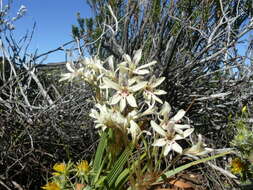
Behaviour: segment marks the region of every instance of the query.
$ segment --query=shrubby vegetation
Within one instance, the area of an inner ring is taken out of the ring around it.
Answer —
[[[252,176],[252,56],[252,44],[249,34],[253,27],[251,0],[240,0],[224,1],[216,0],[206,1],[184,0],[175,1],[153,0],[132,1],[112,0],[87,1],[96,15],[91,18],[82,18],[79,12],[76,25],[72,26],[73,40],[54,50],[41,54],[26,52],[33,34],[28,34],[19,42],[13,36],[15,21],[23,16],[26,10],[22,5],[15,18],[9,20],[8,13],[13,1],[1,9],[0,37],[1,43],[0,98],[0,187],[7,189],[38,189],[42,186],[46,189],[58,189],[62,186],[74,189],[87,189],[120,188],[146,189],[155,188],[154,183],[161,178],[177,175],[181,183],[180,177],[193,175],[199,177],[204,189],[220,189],[236,187],[240,184],[240,180],[249,183]],[[66,68],[54,69],[42,69],[41,61],[47,54],[56,51],[67,50],[67,44],[75,43],[78,57],[69,59]],[[234,153],[211,162],[207,161],[223,152],[227,153],[226,147],[234,147]],[[167,132],[177,137],[173,146],[168,143]],[[206,159],[200,160],[201,154],[184,156],[186,151],[193,153],[205,152]],[[173,116],[177,118],[169,129],[163,126],[166,120],[169,124]],[[88,51],[92,58],[84,58],[84,51]],[[51,177],[51,172],[53,176],[46,186],[46,177]],[[246,45],[244,51],[239,51],[241,44]],[[132,155],[130,160],[125,160],[128,154]],[[59,82],[60,78],[72,81]],[[170,177],[166,185],[174,186],[170,183]],[[160,148],[152,145],[165,145]],[[149,114],[141,115],[149,110]],[[148,135],[154,131],[156,135]],[[84,81],[90,83],[84,86]],[[171,170],[174,166],[178,170]]]
[[[236,174],[239,174],[241,178],[240,179],[247,182],[247,180],[252,179],[253,175],[253,149],[252,151],[253,143],[253,139],[252,126],[248,125],[249,113],[246,105],[242,109],[241,113],[235,117],[237,119],[233,122],[231,122],[231,126],[230,130],[235,130],[235,134],[231,143],[232,146],[235,147],[238,152],[238,156],[232,160],[231,167],[232,172]]]

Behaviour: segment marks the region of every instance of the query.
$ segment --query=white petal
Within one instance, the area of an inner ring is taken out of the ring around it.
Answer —
[[[203,154],[207,153],[205,149],[204,145],[202,141],[202,136],[200,135],[198,135],[198,140],[197,144],[194,145],[190,148],[185,151],[185,154],[200,155],[202,152]]]
[[[161,99],[154,95],[152,95],[153,99],[161,104],[163,104],[163,101]]]
[[[200,134],[198,134],[198,142],[199,144],[202,143],[202,135]]]
[[[188,137],[190,134],[191,136],[191,134],[194,130],[194,128],[189,128],[191,129],[186,129],[183,134],[184,138]]]
[[[156,61],[152,61],[152,62],[145,64],[137,68],[138,70],[146,68],[151,66],[157,63]]]
[[[135,85],[130,87],[130,91],[131,89],[134,93],[135,92],[145,87],[147,83],[146,81],[141,81],[143,82],[139,82],[139,83]]]
[[[156,95],[162,95],[167,94],[167,92],[163,90],[155,90],[154,93]]]
[[[142,111],[141,116],[153,114],[156,112],[156,107],[155,109],[154,105],[149,105],[149,108],[143,112]]]
[[[84,70],[83,66],[81,69],[80,67],[77,71],[78,74],[79,72],[79,74],[83,72]]]
[[[128,81],[128,85],[131,86],[138,80],[134,77],[132,79],[131,77]]]
[[[204,150],[200,152],[198,152],[192,155],[201,156],[202,156],[209,153],[214,151],[214,149],[210,148],[204,148]]]
[[[103,132],[107,127],[103,124],[98,124],[94,126],[96,127],[94,128],[98,128],[102,127]]]
[[[186,129],[190,128],[190,125],[184,124],[174,124],[174,128],[177,129]]]
[[[131,62],[131,59],[129,55],[128,54],[124,54],[123,57],[126,62]]]
[[[158,125],[152,120],[151,122],[151,126],[156,132],[164,137],[166,137],[166,132]]]
[[[137,69],[133,71],[134,74],[143,75],[145,75],[149,73],[151,71],[143,69],[144,70],[142,70]]]
[[[186,112],[185,111],[181,109],[181,110],[178,111],[176,115],[172,118],[170,119],[175,122],[176,122],[183,118]]]
[[[144,134],[145,133],[147,135],[151,136],[152,135],[151,132],[144,130],[142,130],[140,134]]]
[[[114,72],[114,65],[113,60],[113,56],[109,56],[107,59],[109,66],[112,72],[113,70]]]
[[[164,116],[168,115],[170,113],[171,109],[171,107],[169,103],[165,101],[160,112],[161,115]]]
[[[124,98],[123,97],[120,101],[120,110],[121,112],[125,109],[126,105],[126,99]]]
[[[114,122],[112,123],[116,123],[120,125],[125,125],[126,121],[127,120],[123,117],[125,116],[121,116],[123,115],[117,111],[116,113],[111,114],[111,118],[113,119],[110,119]]]
[[[82,62],[83,65],[87,65],[91,64],[92,60],[92,58],[85,57],[83,61]]]
[[[133,95],[131,94],[126,97],[128,104],[132,107],[137,107],[136,101]]]
[[[134,141],[137,137],[141,132],[141,129],[139,127],[137,123],[136,125],[136,121],[135,123],[132,119],[130,122],[130,130],[129,128],[132,137]]]
[[[181,154],[183,150],[181,146],[177,143],[175,142],[173,142],[171,146],[173,150],[180,154]]]
[[[155,83],[154,82],[151,86],[154,88],[160,85],[165,79],[165,77],[160,77],[162,78],[158,78]]]
[[[179,140],[184,139],[183,135],[176,134],[174,138],[172,139],[176,140]]]
[[[167,142],[165,138],[162,138],[154,140],[154,143],[151,145],[156,146],[163,146],[167,144]]]
[[[165,146],[164,153],[163,152],[164,156],[167,156],[168,154],[172,149],[172,148],[171,144],[168,144]]]
[[[144,90],[143,95],[144,99],[148,101],[149,102],[150,102],[152,97],[150,93],[146,93]]]
[[[119,84],[116,83],[105,77],[104,79],[103,77],[103,82],[104,82],[106,87],[108,88],[112,88],[116,90],[119,90],[120,88]]]
[[[99,112],[106,111],[107,111],[107,108],[105,104],[100,104],[98,102],[95,106],[101,111]]]
[[[125,70],[129,70],[129,68],[127,66],[127,62],[123,62],[117,65],[118,69],[116,70],[122,70],[120,71]]]
[[[75,72],[76,71],[72,68],[70,63],[68,62],[67,61],[66,66],[67,70],[71,72]]]
[[[138,114],[137,110],[133,109],[135,110],[133,110],[127,114],[127,118],[134,119],[138,119],[139,118],[139,114]]]
[[[91,110],[91,114],[90,112],[89,116],[95,119],[97,119],[99,116],[99,114],[96,110],[92,109]]]
[[[123,96],[120,96],[117,92],[112,98],[110,104],[113,105],[117,104],[120,100],[122,97]]]
[[[134,64],[138,65],[138,64],[141,59],[142,53],[142,49],[140,49],[136,51],[134,55],[133,60]]]
[[[179,135],[184,136],[184,131],[180,129],[174,128],[174,129]],[[173,125],[173,127],[174,127],[174,126]]]

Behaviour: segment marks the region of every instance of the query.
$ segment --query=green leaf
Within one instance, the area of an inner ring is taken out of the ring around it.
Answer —
[[[178,173],[195,165],[209,161],[215,159],[219,157],[225,156],[225,155],[233,153],[232,151],[228,151],[228,152],[221,153],[216,155],[205,158],[198,160],[192,162],[179,167],[173,170],[171,170],[167,172],[164,173],[164,175],[168,178]],[[157,182],[159,182],[163,180],[163,179],[164,178],[160,177]]]
[[[94,178],[93,179],[93,184],[97,185],[98,183],[98,185],[102,184],[103,180],[104,180],[105,176],[102,176],[100,175],[104,166],[105,161],[104,163],[105,160],[103,160],[99,169],[95,174]]]
[[[114,183],[118,177],[121,173],[123,169],[125,164],[126,164],[130,154],[132,150],[132,147],[130,146],[128,147],[126,147],[126,148],[115,163],[113,167],[107,177],[107,181],[109,185],[109,187],[112,187]]]
[[[116,189],[120,189],[120,186],[124,184],[126,181],[129,174],[130,170],[131,169],[127,168],[123,170],[120,174],[115,182],[115,187]]]
[[[87,186],[83,189],[86,190],[92,190],[92,187],[88,186]]]
[[[105,149],[107,145],[107,134],[106,132],[102,132],[102,133],[99,144],[96,151],[93,167],[93,171],[96,175],[100,175],[98,174],[100,173],[102,169],[101,166],[103,166],[102,162],[104,154]],[[96,179],[99,177],[95,177],[93,180],[93,184],[95,182],[95,178]]]

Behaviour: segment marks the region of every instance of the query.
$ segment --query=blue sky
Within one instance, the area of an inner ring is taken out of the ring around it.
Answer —
[[[25,16],[19,20],[14,24],[16,28],[13,33],[14,33],[16,39],[20,39],[26,32],[27,30],[31,31],[33,25],[36,21],[36,28],[35,32],[30,48],[30,52],[34,52],[37,48],[40,54],[41,53],[54,49],[71,40],[71,25],[76,23],[76,13],[80,12],[82,17],[88,17],[92,16],[92,12],[85,0],[13,0],[13,3],[11,11],[12,15],[16,13],[20,6],[22,5],[26,6],[27,12]],[[65,54],[62,52],[56,52],[58,53],[51,54],[44,63],[51,62],[65,61]]]
[[[21,5],[25,5],[27,7],[27,11],[26,15],[15,23],[16,28],[14,31],[15,38],[18,40],[25,34],[27,30],[31,31],[33,25],[36,21],[36,28],[35,32],[30,48],[30,52],[33,53],[37,48],[39,54],[54,49],[71,40],[71,25],[76,23],[76,13],[80,12],[82,17],[92,17],[92,11],[86,2],[86,0],[13,0],[13,3],[10,16],[14,16],[17,11]],[[61,51],[57,52],[49,55],[47,60],[43,63],[65,61],[65,53]],[[239,50],[241,54],[245,53],[245,48],[241,43]],[[248,39],[249,34],[243,37],[243,39]],[[8,0],[4,0],[5,2]]]

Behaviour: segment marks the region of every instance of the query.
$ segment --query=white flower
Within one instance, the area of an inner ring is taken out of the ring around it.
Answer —
[[[68,61],[66,64],[66,66],[67,70],[71,72],[69,73],[62,74],[62,78],[58,81],[62,81],[67,80],[72,81],[75,77],[80,76],[84,73],[83,72],[84,68],[74,69]]]
[[[129,133],[131,134],[133,142],[136,142],[138,138],[141,133],[141,130],[137,123],[132,120],[131,119],[130,124]]]
[[[140,49],[136,51],[134,55],[133,60],[131,59],[129,55],[125,54],[123,56],[124,60],[123,64],[126,63],[128,64],[128,67],[125,68],[135,74],[140,75],[144,75],[149,73],[148,67],[150,67],[154,65],[155,63],[156,65],[156,61],[153,61],[147,64],[142,65],[138,67],[138,65],[141,59],[142,54],[142,50]]]
[[[95,106],[99,109],[99,113],[97,110],[93,109],[91,110],[90,117],[91,117],[97,120],[95,120],[96,125],[95,128],[99,128],[101,127],[103,131],[104,130],[107,128],[118,128],[120,129],[126,125],[127,121],[125,117],[119,112],[118,111],[107,108],[106,105],[102,105],[98,104]]]
[[[167,101],[165,101],[163,105],[161,110],[160,110],[159,114],[163,116],[164,120],[168,120],[169,116],[169,112],[170,113],[172,108],[171,107]]]
[[[133,93],[138,91],[144,88],[144,86],[148,83],[144,81],[143,81],[131,86],[122,86],[116,83],[105,77],[104,76],[103,83],[104,81],[104,86],[101,87],[104,88],[111,88],[116,90],[117,91],[113,96],[111,99],[111,105],[116,105],[114,104],[120,103],[120,111],[123,111],[125,108],[127,103],[132,107],[137,107],[136,99],[135,98],[133,94]]]
[[[170,119],[172,121],[176,123],[177,122],[181,120],[184,116],[186,112],[182,109],[180,110],[179,110],[175,116]]]
[[[82,63],[87,69],[92,70],[95,72],[93,73],[100,74],[106,71],[103,66],[103,62],[96,57],[92,58],[88,58],[86,57],[82,62]]]
[[[155,139],[153,146],[165,147],[163,152],[164,156],[168,155],[168,153],[172,150],[181,154],[183,151],[182,147],[175,141],[179,140],[184,139],[190,135],[193,131],[195,129],[191,128],[187,129],[180,134],[177,134],[174,128],[167,128],[167,130],[164,130],[161,126],[157,125],[154,121],[151,121],[151,126],[154,130],[156,132],[163,138]]]
[[[100,76],[96,75],[94,72],[94,71],[87,69],[89,70],[86,70],[83,74],[84,80],[89,83],[92,84],[97,85],[97,81]]]
[[[144,116],[154,114],[157,112],[157,107],[154,106],[154,102],[153,104],[148,104],[148,109],[144,111],[141,113],[139,114],[142,116]]]
[[[132,140],[134,142],[136,142],[143,133],[150,135],[150,133],[146,131],[142,131],[138,125],[135,121],[136,120],[140,117],[137,111],[135,110],[134,110],[130,112],[125,116],[122,115],[119,111],[111,109],[104,105],[97,104],[96,107],[97,107],[99,111],[95,110],[97,109],[92,109],[90,115],[91,117],[95,119],[96,124],[95,128],[102,128],[102,130],[106,130],[104,129],[109,128],[116,129],[114,128],[120,129],[123,133],[127,134],[125,133],[131,134]]]
[[[169,119],[169,114],[171,110],[171,106],[167,103],[169,102],[165,102],[160,112],[159,113],[163,118],[162,120],[159,116],[160,123],[161,121],[160,125],[163,129],[167,130],[169,128],[173,128],[177,133],[181,134],[184,132],[181,130],[185,129],[190,128],[190,125],[186,124],[178,124],[179,122],[184,116],[186,112],[182,109],[177,112],[173,117]]]
[[[117,70],[115,70],[114,61],[113,60],[113,56],[109,56],[106,60],[107,61],[109,66],[109,70],[106,70],[105,73],[106,76],[112,79],[116,79],[116,74]]]
[[[130,123],[129,133],[131,134],[132,138],[132,140],[134,143],[137,142],[137,141],[143,133],[146,133],[147,135],[151,135],[151,133],[145,130],[141,130],[139,126],[135,121],[131,120]]]
[[[147,84],[143,92],[143,95],[145,99],[149,102],[151,102],[151,104],[156,101],[162,104],[163,104],[163,102],[158,96],[166,94],[167,93],[163,90],[159,90],[155,88],[160,85],[165,79],[165,77],[162,77],[157,79],[154,77],[152,77],[150,81]]]
[[[206,148],[202,140],[202,136],[200,133],[198,136],[198,140],[197,144],[196,144],[189,148],[184,151],[184,154],[188,154],[197,156],[201,156],[209,153],[213,151],[215,149],[207,148]]]

